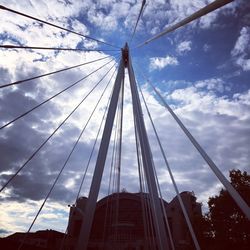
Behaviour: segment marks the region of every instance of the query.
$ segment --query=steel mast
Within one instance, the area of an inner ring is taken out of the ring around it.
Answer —
[[[107,155],[116,111],[118,103],[119,94],[122,89],[122,84],[124,84],[124,76],[125,68],[127,68],[129,76],[131,90],[134,115],[135,122],[138,129],[138,135],[141,147],[143,166],[147,182],[152,209],[158,247],[159,250],[168,250],[169,248],[165,225],[164,224],[162,211],[153,168],[153,161],[145,126],[143,118],[141,106],[133,69],[130,55],[129,54],[129,49],[127,43],[122,50],[122,57],[120,61],[118,72],[116,78],[114,87],[109,107],[104,129],[98,154],[87,203],[84,212],[84,216],[80,232],[76,250],[87,250],[88,242],[91,230],[98,196]]]

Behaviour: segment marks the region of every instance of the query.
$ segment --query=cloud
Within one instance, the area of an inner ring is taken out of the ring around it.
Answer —
[[[190,41],[184,41],[180,43],[179,43],[176,49],[177,53],[182,54],[183,54],[191,50],[191,48],[192,42]]]
[[[20,232],[27,231],[35,215],[35,211],[39,209],[40,203],[33,201],[31,202],[27,202],[21,204],[17,202],[5,202],[6,207],[11,206],[11,213],[6,209],[1,209],[0,214],[1,221],[0,222],[0,227],[5,229],[3,233],[8,232],[8,234],[16,232]],[[41,215],[38,220],[40,221],[34,227],[34,231],[39,230],[43,230],[48,229],[48,225],[50,225],[50,229],[58,230],[59,228],[63,229],[65,224],[67,223],[67,219],[68,209],[65,204],[61,204],[57,202],[53,202],[46,205],[43,210]],[[64,230],[59,231],[64,232]]]
[[[249,110],[250,91],[245,92],[237,95],[232,99],[224,96],[219,98],[214,92],[209,92],[193,87],[186,87],[174,91],[166,96],[167,100],[178,104],[173,106],[176,113],[196,139],[212,158],[222,172],[226,175],[231,168],[249,169],[249,150],[246,146],[250,138],[250,132],[248,124],[250,120]],[[180,131],[174,121],[166,112],[163,108],[156,105],[157,101],[147,92],[148,88],[145,88],[145,94],[148,99],[148,103],[151,113],[171,166],[178,181],[178,184],[181,190],[194,187],[199,199],[205,202],[205,194],[207,191],[207,183],[210,183],[209,187],[214,187],[214,193],[218,188],[218,183],[212,172],[204,162],[189,141],[185,139],[185,135]],[[149,122],[147,124],[152,145],[155,145],[153,152],[154,157],[157,159],[156,166],[164,166],[158,151],[157,144],[152,138],[154,137]],[[169,179],[168,175],[164,167],[160,167],[161,171],[165,171],[165,180],[163,186],[167,189],[171,189],[171,186],[167,184]],[[237,149],[233,152],[229,148]]]
[[[6,235],[11,233],[11,231],[3,230],[5,229],[0,229],[0,235]]]
[[[201,17],[199,21],[198,20],[199,26],[203,29],[208,29],[212,27],[216,20],[218,15],[218,12],[221,10],[217,10],[213,12],[208,14],[205,16]]]
[[[44,199],[71,150],[76,139],[84,125],[103,89],[111,75],[109,74],[95,91],[93,96],[89,96],[85,103],[78,110],[26,166],[20,174],[11,182],[9,186],[1,195],[1,206],[8,206],[10,210],[6,210],[1,215],[1,228],[6,229],[10,232],[27,230],[28,226],[38,208],[38,203]],[[0,136],[0,179],[1,187],[14,174],[59,125],[113,64],[109,64],[71,89],[57,97],[1,131]],[[0,96],[0,107],[1,117],[0,124],[2,125],[37,105],[88,74],[112,59],[110,58],[98,62],[68,71],[24,83],[14,87],[1,89]],[[0,56],[6,60],[0,60],[1,84],[4,84],[38,75],[104,57],[109,55],[97,52],[75,53],[47,51],[13,50],[0,50]],[[91,122],[86,129],[88,133],[84,133],[82,138],[66,167],[49,199],[48,204],[54,203],[56,208],[61,203],[67,209],[67,204],[74,202],[79,187],[79,183],[82,177],[82,173],[86,166],[88,157],[92,147],[103,111],[103,107],[107,104],[108,92],[107,92]],[[14,22],[9,14],[3,11],[1,31],[0,40],[4,43],[12,43],[16,41],[25,45],[55,46],[75,48],[80,43],[88,43],[91,47],[96,46],[78,36],[41,25],[34,24],[27,19],[19,18]],[[88,30],[84,24],[74,18],[67,11],[63,14],[70,16],[62,20],[71,27],[82,33],[88,34]],[[31,206],[25,205],[20,208],[20,214],[25,214],[29,208],[33,213],[24,219],[16,215],[16,222],[10,218],[16,210],[16,203],[26,204],[32,201],[36,202],[37,206]],[[48,221],[53,215],[44,208],[42,217],[36,222],[35,229],[48,228]],[[60,215],[53,223],[57,230],[64,230],[67,219],[66,211],[62,219]],[[46,15],[50,22],[61,23],[54,17],[49,19]],[[87,196],[88,185],[86,185],[83,190]],[[26,10],[28,14],[31,6],[27,4]],[[87,176],[86,181],[90,181],[90,176]],[[23,12],[22,8],[14,6],[13,9],[20,8]],[[12,6],[10,2],[7,6]],[[34,16],[37,11],[33,11]],[[79,9],[73,15],[78,13]]]
[[[245,71],[249,71],[250,69],[250,51],[249,47],[250,39],[250,28],[248,27],[243,27],[240,32],[240,34],[236,42],[232,51],[231,50],[231,54],[234,60],[235,64],[242,68]]]
[[[193,1],[189,0],[181,1],[175,0],[171,0],[169,1],[170,5],[165,15],[165,19],[168,18],[168,22],[167,26],[172,23],[176,23],[193,14],[194,13],[207,5],[212,2],[212,0],[208,1],[204,1],[204,0],[201,1],[197,0]],[[217,19],[218,16],[222,13],[225,15],[231,15],[234,10],[235,10],[236,6],[235,4],[229,4],[219,9],[202,17],[198,20],[188,24],[187,28],[189,29],[196,28],[207,29],[211,28]],[[228,9],[232,11],[227,11]]]
[[[95,10],[96,9],[92,9],[88,11],[88,20],[97,27],[100,27],[104,30],[111,31],[111,30],[115,30],[117,27],[117,21],[116,16],[109,15],[105,15],[103,12]]]
[[[150,64],[149,66],[151,70],[156,70],[156,69],[160,70],[164,68],[169,65],[173,65],[174,66],[179,64],[179,63],[176,57],[171,56],[167,55],[166,57],[156,57],[150,58]]]
[[[220,93],[225,93],[223,92],[230,91],[231,89],[231,84],[229,83],[224,82],[224,80],[220,78],[209,78],[211,79],[207,79],[199,81],[196,82],[195,85],[196,88],[204,88],[209,91],[216,91]]]

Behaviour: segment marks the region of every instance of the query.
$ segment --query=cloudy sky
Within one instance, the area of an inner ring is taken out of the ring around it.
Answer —
[[[205,210],[208,197],[215,194],[222,187],[217,179],[167,112],[161,105],[147,82],[148,80],[156,86],[186,126],[211,157],[227,178],[229,169],[249,170],[250,154],[250,47],[250,4],[245,1],[236,1],[168,35],[140,48],[136,46],[161,31],[169,25],[182,19],[206,5],[211,0],[152,0],[147,3],[134,38],[130,45],[132,58],[137,80],[141,86],[173,172],[180,191],[194,191]],[[12,124],[0,130],[0,182],[1,186],[20,168],[102,78],[107,75],[65,123],[46,144],[26,165],[1,194],[0,223],[0,235],[7,235],[13,232],[27,230],[73,146],[110,79],[112,79],[75,149],[50,197],[32,230],[45,229],[49,228],[62,231],[66,228],[68,213],[68,204],[73,204],[109,98],[114,80],[113,74],[119,61],[119,51],[88,52],[0,49],[0,86],[5,84],[102,58],[104,59],[84,66],[13,86],[0,89],[0,126],[4,125],[92,72],[98,70],[87,78]],[[141,1],[131,0],[122,1],[114,0],[52,0],[25,0],[21,1],[7,0],[0,0],[0,4],[16,10],[93,37],[121,48],[130,39],[141,5]],[[114,48],[40,23],[0,9],[0,45],[9,44],[13,45],[113,50]],[[139,188],[130,90],[126,79],[125,88],[123,146],[121,178],[121,187],[130,192],[138,192]],[[163,196],[169,202],[174,196],[174,191],[149,120],[143,107],[145,121]],[[80,194],[87,196],[99,144],[101,132]],[[99,196],[107,195],[108,189],[111,151],[110,149]]]

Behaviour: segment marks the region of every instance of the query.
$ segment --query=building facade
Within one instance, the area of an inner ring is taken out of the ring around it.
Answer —
[[[93,223],[88,246],[88,250],[134,250],[157,249],[156,243],[155,230],[153,225],[152,216],[150,203],[148,194],[142,193],[131,193],[124,192],[112,194],[106,197],[97,202]],[[193,249],[192,242],[177,196],[169,203],[163,200],[161,200],[167,216],[170,229],[176,250],[182,250]],[[85,197],[80,197],[74,206],[71,206],[69,218],[67,238],[65,242],[69,249],[74,249],[79,236],[82,223],[87,215],[84,213],[87,200]],[[181,196],[191,222],[194,222],[195,218],[201,216],[201,204],[196,202],[196,198],[192,192],[181,192]]]
[[[15,250],[19,249],[22,244],[22,250],[57,250],[61,249],[61,245],[65,236],[65,234],[54,230],[40,230],[36,232],[22,233],[18,232],[4,238],[0,239],[0,249],[7,250]]]

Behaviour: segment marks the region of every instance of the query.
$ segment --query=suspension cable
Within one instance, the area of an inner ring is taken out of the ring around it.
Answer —
[[[95,150],[95,145],[96,147],[97,142],[101,129],[102,126],[105,119],[105,118],[108,108],[112,93],[112,90],[111,93],[108,99],[108,101],[104,111],[103,116],[101,120],[101,122],[99,126],[97,134],[89,157],[88,160],[85,170],[83,173],[83,174],[80,185],[78,189],[78,192],[75,199],[75,205],[80,195],[80,194],[82,187],[83,184],[89,167],[91,160]],[[65,241],[67,237],[66,234],[68,231],[68,225],[65,231],[65,235],[61,244],[60,250],[63,250]],[[110,80],[111,81],[113,77],[114,74],[113,74]]]
[[[116,169],[116,181],[115,186],[116,200],[116,204],[115,209],[116,207],[115,216],[115,225],[116,223],[115,232],[115,238],[118,244],[118,232],[119,212],[119,200],[120,194],[119,196],[120,190],[120,185],[121,165],[121,160],[122,146],[122,142],[123,122],[123,109],[124,89],[124,78],[123,78],[120,92],[119,101],[119,107],[118,124],[117,131],[118,129],[117,148],[117,152],[115,165]]]
[[[140,148],[140,144],[138,138],[136,126],[135,120],[134,122],[134,129],[136,145],[136,150],[138,169],[139,179],[140,189],[140,193],[141,203],[143,218],[144,235],[145,241],[145,248],[148,249],[152,249],[152,245],[150,245],[150,235],[149,224],[146,222],[148,222],[146,218],[146,192],[144,188],[143,181],[142,172],[142,168],[141,164],[142,164]]]
[[[70,85],[56,94],[47,99],[39,104],[35,106],[29,110],[20,115],[12,120],[8,122],[2,126],[1,125],[0,130],[15,122],[16,121],[25,116],[31,112],[35,110],[44,104],[50,101],[62,93],[66,91],[79,83],[90,76],[113,61],[113,59],[111,60],[92,72],[86,76],[85,76],[79,80]]]
[[[159,92],[152,84],[153,83],[149,82],[150,85],[153,89],[156,94],[160,99],[163,105],[168,111],[191,142],[214,173],[220,181],[224,186],[239,207],[248,219],[250,220],[250,208],[248,205],[241,196],[234,188],[231,184],[222,173],[213,161],[189,131],[182,122],[171,108],[166,102],[165,100]]]
[[[155,213],[155,209],[152,211],[154,204],[152,200],[147,197],[146,198],[146,204],[147,216],[150,224],[149,225],[149,232],[150,232],[152,236],[152,240],[150,241],[152,250],[153,249],[156,248],[156,244],[154,236],[154,232],[157,232],[157,228],[154,228],[153,221],[153,217],[152,219],[153,214],[151,213]],[[145,174],[145,170],[143,166],[143,158],[142,160],[141,158],[142,164],[140,164],[141,168],[142,177],[145,189],[149,193],[151,192],[151,188],[150,181],[148,184],[147,179],[144,175]],[[139,123],[137,128],[136,117],[136,108],[138,111],[139,107],[137,106],[133,106],[134,124],[135,124],[137,140],[140,142],[139,137],[139,133],[138,131],[142,125]],[[142,150],[143,144],[139,143],[138,145],[140,145],[140,153]],[[141,157],[142,158],[142,152],[140,155]],[[147,165],[147,161],[146,159],[146,163]]]
[[[114,227],[112,227],[113,231],[113,239],[116,243],[117,241],[117,227],[116,223],[117,213],[118,206],[117,208],[118,203],[117,196],[117,187],[118,171],[118,167],[117,160],[119,156],[119,149],[120,123],[120,110],[118,109],[116,114],[115,129],[115,136],[113,153],[112,160],[113,169],[112,184],[112,188],[111,207],[111,214],[110,219],[111,227],[113,222]],[[119,99],[121,96],[122,95],[119,95]]]
[[[49,25],[62,30],[75,34],[90,40],[96,41],[96,42],[111,46],[112,47],[117,48],[121,49],[120,48],[116,46],[111,44],[95,38],[91,37],[87,35],[83,35],[82,33],[79,33],[75,31],[65,28],[59,26],[54,24],[37,18],[23,13],[17,11],[6,7],[2,5],[0,5],[0,9],[4,10],[9,11],[16,14],[29,18],[42,23]]]
[[[113,56],[116,56],[118,53],[114,55],[111,55],[101,58],[87,62],[70,67],[66,68],[51,72],[36,76],[22,80],[17,81],[10,83],[2,85],[0,85],[0,89],[3,88],[19,84],[36,79],[40,78],[54,74],[58,73],[72,69],[79,67],[96,62],[106,59]]]
[[[134,37],[138,23],[144,10],[145,4],[146,4],[146,0],[142,0],[142,2],[140,10],[136,23],[132,34],[130,39],[129,43],[131,43]]]
[[[140,142],[139,137],[137,126],[135,119],[135,106],[133,109],[134,120],[135,134],[137,143],[136,145],[139,156],[138,160],[139,160],[138,164],[139,168],[139,173],[141,174],[142,186],[144,191],[145,189],[145,204],[144,202],[145,209],[145,213],[148,220],[149,221],[147,230],[149,237],[149,245],[150,249],[156,249],[156,244],[154,236],[154,228],[152,214],[152,206],[150,205],[150,201],[148,195],[146,195],[148,191],[149,192],[150,192],[150,188],[151,188],[149,183],[147,183],[147,178],[145,178],[144,173],[143,163],[141,151],[141,146]],[[147,189],[148,186],[148,190]]]
[[[143,214],[143,218],[144,234],[146,246],[146,249],[153,249],[153,245],[151,241],[150,234],[150,224],[148,221],[146,216],[148,216],[147,209],[147,201],[146,192],[143,173],[141,150],[140,142],[138,136],[137,126],[135,120],[135,114],[133,117],[134,125],[134,129],[136,146],[136,150],[138,167],[139,181],[141,193],[144,195],[141,195],[141,202]]]
[[[121,86],[120,99],[120,109],[119,116],[120,114],[119,121],[119,125],[118,132],[119,130],[118,145],[118,154],[116,163],[117,167],[117,172],[118,174],[117,178],[116,191],[118,194],[120,191],[120,181],[121,163],[122,145],[122,141],[123,123],[123,110],[124,102],[123,104],[124,94],[124,80],[123,78],[123,82]]]
[[[61,241],[60,248],[59,250],[63,250],[64,248],[65,241],[69,238],[67,237],[68,235],[68,226],[67,224],[66,230],[64,232],[63,240]]]
[[[170,242],[172,250],[175,250],[175,245],[174,247],[173,239],[169,224],[166,212],[163,201],[163,199],[160,187],[159,182],[157,175],[157,174],[154,163],[152,160],[153,173],[154,172],[157,188],[158,188],[158,192],[160,196],[160,201],[163,213],[163,214],[167,228],[167,230],[169,237]],[[147,108],[146,103],[143,95],[143,102]],[[139,84],[137,84],[137,85],[141,92],[141,90]],[[152,153],[150,152],[151,153],[151,157],[152,157]],[[141,93],[142,95],[142,92]]]
[[[148,186],[151,205],[153,212],[154,223],[156,235],[157,242],[159,249],[163,249],[168,245],[164,222],[162,221],[161,212],[161,205],[158,196],[157,186],[156,186],[154,173],[151,165],[153,160],[151,156],[150,148],[145,126],[142,115],[142,111],[138,91],[136,86],[134,73],[131,65],[128,66],[130,79],[132,97],[134,105],[133,110],[136,118],[136,122],[138,125],[138,133],[141,144],[142,153],[144,170],[146,174],[146,177]]]
[[[91,153],[88,160],[84,174],[82,180],[80,184],[78,193],[76,199],[77,200],[79,198],[83,183],[85,179],[85,177],[86,175],[91,161],[95,148],[97,142],[101,129],[103,123],[106,115],[109,103],[111,98],[112,92],[111,93],[109,99],[102,118],[101,123],[98,130],[97,135],[94,142]],[[112,76],[113,77],[114,73]]]
[[[153,168],[155,175],[156,179],[156,183],[157,185],[160,197],[161,204],[163,213],[163,217],[164,217],[167,229],[172,250],[175,250],[174,241],[173,243],[173,238],[169,223],[167,215],[165,206],[164,205],[162,193],[160,187],[159,181],[157,175],[156,169],[154,164],[153,163]]]
[[[142,43],[135,47],[137,48],[141,47],[163,36],[195,20],[217,9],[233,1],[234,0],[215,0],[215,1],[211,3],[206,6],[188,17],[177,23],[168,27],[161,32],[157,34],[151,38]]]
[[[113,73],[111,77],[103,91],[99,99],[90,116],[82,130],[74,144],[72,149],[66,159],[62,167],[49,191],[44,200],[37,213],[28,230],[24,239],[20,245],[19,249],[17,250],[20,250],[22,247],[28,234],[32,228],[35,222],[43,208],[53,190],[57,182],[65,168],[74,151],[78,144],[81,138],[93,115],[103,96],[112,78],[114,73]],[[101,82],[108,74],[115,65],[113,65],[101,79],[99,82]]]
[[[40,50],[48,50],[63,51],[67,51],[84,52],[97,52],[114,51],[118,51],[118,49],[84,49],[86,48],[82,49],[67,48],[57,47],[42,47],[30,46],[26,46],[8,45],[0,45],[0,48],[7,49],[23,49]]]
[[[168,233],[171,246],[172,250],[175,250],[174,241],[173,243],[173,238],[170,227],[166,211],[163,201],[163,198],[159,182],[157,175],[156,169],[154,163],[153,164],[153,168],[156,180],[156,184],[157,184],[159,194],[162,208],[163,213],[163,217],[164,217]]]
[[[108,212],[109,214],[109,219],[111,225],[112,223],[112,217],[113,205],[112,201],[113,199],[114,198],[110,197],[110,192],[111,194],[113,190],[112,185],[112,177],[115,178],[113,177],[115,170],[115,163],[114,165],[115,159],[115,154],[117,143],[116,145],[117,135],[117,129],[115,129],[113,141],[112,153],[111,158],[110,170],[109,179],[108,192],[107,199],[107,203],[105,211],[104,227],[103,236],[103,242],[105,242],[106,234],[106,229],[108,224],[107,219],[108,221]],[[117,124],[118,116],[116,116],[115,123],[116,124]],[[109,209],[109,202],[111,203],[110,206],[111,206]],[[105,243],[103,247],[105,248]],[[112,231],[112,227],[110,227],[111,229]],[[114,184],[114,181],[113,182]]]
[[[86,99],[94,90],[100,83],[103,78],[101,80],[97,82],[94,86],[81,101],[70,113],[63,121],[53,132],[43,143],[39,146],[25,162],[16,172],[3,186],[0,190],[0,194],[5,188],[18,174],[31,160],[40,150],[49,140],[60,128],[68,119],[79,107]],[[113,66],[112,67],[113,69]]]
[[[115,145],[114,146],[114,150],[112,154],[114,154],[114,156],[112,156],[112,162],[114,171],[113,175],[112,186],[112,191],[110,192],[114,193],[116,192],[117,176],[117,165],[118,149],[119,143],[118,145],[119,137],[119,110],[117,110],[116,117],[115,126],[114,124],[115,130],[115,135],[114,141]]]
[[[146,216],[149,222],[149,229],[150,242],[149,240],[150,245],[150,249],[152,249],[156,250],[157,246],[156,239],[155,237],[156,233],[153,221],[153,213],[152,209],[153,209],[151,202],[150,201],[149,191],[150,193],[149,187],[149,183],[148,185],[147,180],[145,175],[145,171],[142,165],[141,164],[141,168],[142,180],[145,191],[145,200]],[[142,162],[142,159],[141,160]]]
[[[143,93],[140,86],[138,85],[144,104],[146,108],[147,113],[149,117],[155,134],[162,154],[166,165],[172,182],[175,189],[175,191],[183,213],[185,219],[190,233],[196,249],[199,250],[200,248],[199,244],[194,231],[190,220],[186,209],[184,205],[183,201],[181,197],[176,183],[174,178],[170,167],[165,153],[162,146],[160,139],[155,126],[151,115]]]

